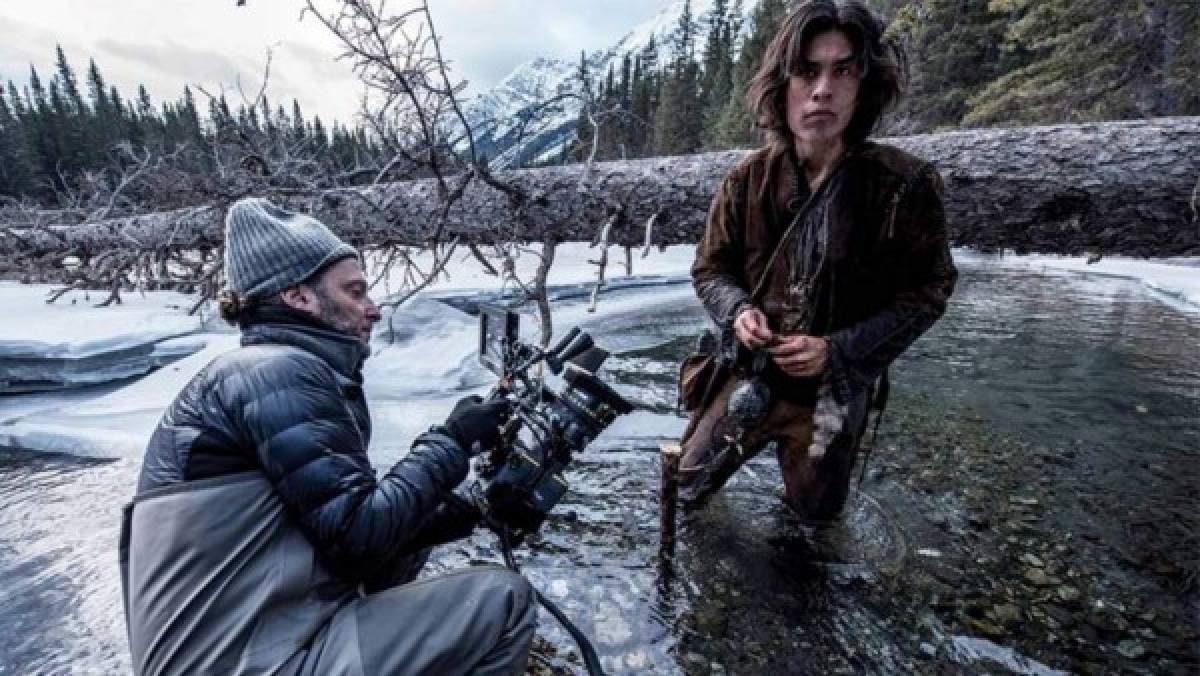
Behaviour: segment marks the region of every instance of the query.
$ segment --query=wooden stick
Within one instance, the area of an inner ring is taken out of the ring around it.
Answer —
[[[661,456],[660,499],[660,557],[667,558],[673,557],[674,553],[676,530],[676,512],[678,488],[678,470],[682,452],[680,444],[660,444]]]

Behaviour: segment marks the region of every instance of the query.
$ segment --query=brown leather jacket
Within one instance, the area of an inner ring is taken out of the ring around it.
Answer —
[[[827,219],[828,236],[824,291],[816,301],[810,334],[828,336],[835,397],[843,404],[867,392],[886,367],[941,316],[957,279],[949,248],[941,195],[944,186],[934,166],[892,146],[866,142],[850,148],[806,211]],[[718,326],[728,327],[747,303],[780,238],[810,195],[806,180],[797,180],[796,159],[764,148],[752,153],[728,174],[713,201],[692,272],[694,286],[701,301]],[[794,246],[783,247],[756,304],[769,317],[773,330],[780,330],[785,296],[795,261]],[[779,395],[795,400],[812,400],[817,379],[792,379],[777,371],[768,375]]]

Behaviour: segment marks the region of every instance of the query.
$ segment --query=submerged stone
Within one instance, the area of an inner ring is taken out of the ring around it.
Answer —
[[[1117,650],[1121,655],[1129,659],[1141,659],[1146,653],[1144,645],[1139,641],[1134,639],[1126,639],[1118,643]]]
[[[1049,579],[1044,571],[1040,568],[1029,568],[1025,570],[1023,577],[1030,583],[1037,586],[1045,586],[1050,583]]]

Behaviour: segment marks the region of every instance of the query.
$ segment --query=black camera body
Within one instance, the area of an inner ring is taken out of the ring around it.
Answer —
[[[519,317],[513,311],[498,306],[480,305],[480,362],[501,379],[489,398],[505,397],[513,404],[513,414],[503,431],[501,444],[476,463],[477,480],[470,490],[471,500],[490,522],[520,533],[535,532],[555,505],[561,500],[568,487],[564,474],[574,455],[594,440],[618,416],[632,411],[632,405],[595,375],[608,353],[594,345],[589,335],[575,327],[554,347],[547,351],[518,341]],[[557,393],[538,379],[531,378],[530,369],[544,362],[551,372],[562,375],[566,385]]]

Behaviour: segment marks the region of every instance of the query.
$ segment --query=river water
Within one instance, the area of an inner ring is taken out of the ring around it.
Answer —
[[[660,294],[584,327],[614,353],[605,376],[639,406],[578,457],[569,478],[573,488],[537,537],[516,552],[525,573],[591,636],[609,673],[1112,673],[1196,673],[1200,665],[1200,457],[1200,314],[1178,311],[1129,281],[1077,280],[977,265],[965,268],[949,313],[894,366],[892,396],[863,482],[853,493],[841,524],[816,532],[797,522],[782,505],[779,474],[772,458],[756,458],[702,511],[681,518],[674,558],[659,557],[659,444],[680,433],[684,421],[673,412],[675,367],[705,322],[700,307],[678,292]],[[0,673],[117,673],[129,669],[114,553],[119,510],[136,481],[136,460],[101,461],[0,450]],[[541,672],[581,672],[572,642],[544,612],[531,668]],[[500,558],[491,534],[483,532],[438,550],[427,573]],[[381,467],[396,459],[391,449],[375,459]]]

